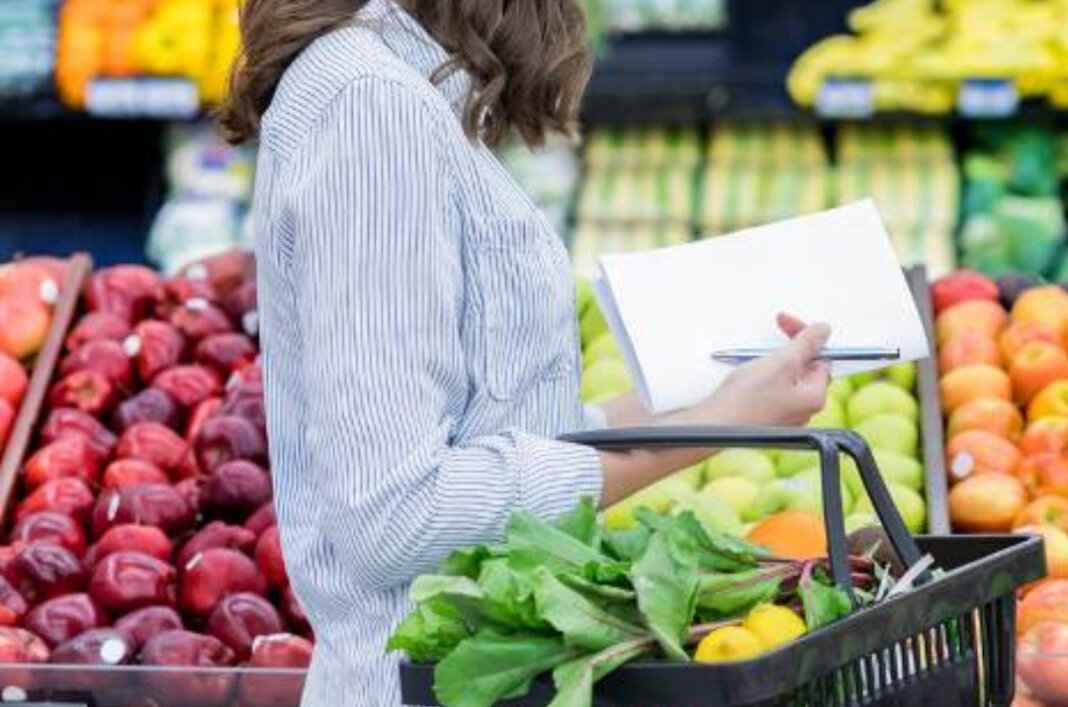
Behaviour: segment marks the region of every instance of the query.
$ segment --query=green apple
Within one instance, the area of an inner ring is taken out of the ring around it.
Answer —
[[[779,477],[791,477],[802,470],[819,464],[819,457],[817,453],[812,451],[798,450],[782,450],[779,455],[776,464],[776,470]]]
[[[713,480],[704,486],[699,493],[702,496],[709,496],[729,505],[739,516],[743,515],[753,502],[760,489],[760,485],[754,480],[738,476],[728,476]]]
[[[896,452],[915,458],[918,452],[919,436],[917,425],[914,419],[895,413],[879,413],[864,420],[859,424],[854,426],[854,430],[863,437],[873,448]]]
[[[841,477],[843,482],[849,490],[852,498],[855,501],[864,491],[863,481],[856,463],[849,457],[844,454],[840,456],[840,465]]]
[[[705,465],[705,475],[706,482],[729,476],[738,476],[750,479],[760,484],[775,478],[776,474],[775,466],[768,455],[760,450],[752,449],[726,449],[708,459]]]
[[[704,485],[705,477],[705,467],[704,462],[679,471],[672,475],[672,477],[677,477],[685,480],[695,491],[699,489]]]
[[[808,481],[811,485],[820,490],[819,494],[820,498],[820,512],[822,515],[822,473],[820,467],[812,467],[798,473],[794,478]],[[854,495],[848,484],[843,477],[840,481],[843,513],[849,513],[854,504]]]
[[[849,379],[855,391],[857,391],[875,381],[879,378],[879,371],[867,371],[851,375]]]
[[[588,345],[594,341],[603,334],[609,331],[608,324],[596,303],[594,301],[582,316],[580,322],[581,339],[584,346]]]
[[[847,407],[848,416],[851,424],[855,426],[876,415],[883,413],[896,413],[913,420],[918,419],[918,405],[912,394],[887,381],[875,381],[857,392],[850,398]]]
[[[828,396],[824,408],[814,415],[808,422],[807,427],[812,428],[835,429],[843,429],[847,427],[845,408],[842,403],[835,398]]]
[[[629,392],[632,388],[631,379],[623,362],[615,359],[602,359],[593,364],[583,372],[581,395],[582,399],[587,402],[597,402]]]
[[[576,283],[576,312],[579,319],[581,320],[590,308],[597,305],[592,284],[589,280],[581,279]]]
[[[611,530],[629,529],[636,525],[635,513],[641,508],[647,508],[658,513],[666,513],[679,503],[696,495],[695,487],[685,475],[685,470],[672,475],[634,494],[604,511],[604,525]]]
[[[804,510],[818,515],[822,515],[822,505],[819,484],[812,482],[811,477],[803,478],[796,477],[773,480],[763,486],[741,519],[747,522],[753,522],[785,510]]]
[[[924,467],[919,461],[906,455],[883,449],[877,449],[873,451],[876,463],[884,479],[906,486],[920,492],[924,487]]]
[[[589,366],[601,359],[608,358],[622,360],[622,355],[611,333],[607,332],[598,337],[588,345],[584,352],[584,363]]]
[[[910,488],[894,482],[887,482],[887,487],[893,500],[894,504],[910,532],[915,533],[923,532],[926,526],[926,505],[922,496],[916,491]],[[853,509],[852,513],[874,513],[874,509],[869,496],[865,495],[858,500]]]
[[[874,526],[880,528],[881,524],[877,516],[872,512],[855,512],[848,515],[845,519],[845,530],[848,535],[860,529]]]
[[[916,386],[917,372],[917,365],[913,362],[908,362],[893,365],[885,371],[885,378],[891,383],[907,391],[914,391]]]
[[[840,403],[845,404],[854,391],[854,387],[849,379],[844,377],[832,380],[828,387],[827,392],[829,398],[833,398],[839,401]]]
[[[738,534],[741,529],[741,522],[736,511],[727,503],[709,495],[701,493],[693,495],[675,505],[674,512],[688,511],[692,512],[705,529],[712,532]]]

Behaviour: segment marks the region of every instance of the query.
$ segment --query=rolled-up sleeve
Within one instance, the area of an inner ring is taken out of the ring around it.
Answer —
[[[295,188],[288,208],[293,236],[293,279],[304,353],[300,365],[307,402],[306,438],[314,479],[323,502],[322,530],[356,581],[371,589],[397,585],[437,566],[452,549],[499,539],[512,510],[525,509],[548,518],[563,514],[583,496],[600,496],[603,473],[598,455],[590,449],[509,430],[456,444],[453,436],[469,399],[469,366],[461,336],[464,289],[461,236],[456,227],[444,128],[418,95],[387,79],[369,78],[350,85],[338,95],[292,165]]]

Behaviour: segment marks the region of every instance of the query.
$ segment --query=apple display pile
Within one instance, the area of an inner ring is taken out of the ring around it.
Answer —
[[[677,473],[605,511],[605,524],[614,530],[634,527],[637,509],[648,508],[660,512],[692,511],[708,530],[739,535],[769,547],[785,556],[804,557],[826,552],[822,524],[822,504],[818,456],[812,452],[736,449],[723,451],[702,464]],[[919,406],[916,397],[916,367],[912,364],[901,364],[879,373],[868,373],[834,381],[825,408],[808,423],[813,428],[854,429],[869,442],[896,505],[912,532],[921,532],[926,528],[925,475],[920,459]],[[583,400],[595,403],[629,391],[631,383],[618,348],[586,285],[580,285],[578,304],[584,363]],[[849,530],[879,523],[854,463],[843,457],[843,499]]]
[[[69,331],[34,449],[23,465],[11,529],[0,554],[0,662],[46,662],[87,665],[306,667],[314,638],[287,579],[273,510],[256,328],[254,265],[248,253],[236,251],[204,260],[169,280],[146,268],[124,264],[91,274],[84,293],[85,313]],[[145,686],[160,705],[291,705],[298,703],[300,684],[266,686],[249,677],[238,684],[226,676],[184,678],[157,674]]]
[[[42,257],[27,259],[0,265],[0,381],[0,453],[4,448],[28,385],[28,372],[34,358],[43,345],[52,324],[52,309],[58,300],[66,268],[65,262],[59,259]]]

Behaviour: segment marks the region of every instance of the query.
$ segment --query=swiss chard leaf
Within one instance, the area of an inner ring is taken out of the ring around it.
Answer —
[[[483,632],[462,642],[436,666],[434,688],[437,699],[446,707],[491,707],[501,700],[526,694],[534,678],[580,656],[584,651],[566,646],[560,638],[519,634],[504,636],[489,632]]]
[[[392,651],[400,650],[405,652],[411,660],[418,662],[434,662],[439,661],[449,654],[462,641],[470,636],[467,625],[450,607],[431,601],[420,605],[405,619],[390,638],[387,644],[387,650]]]
[[[738,573],[705,573],[700,576],[697,603],[703,617],[710,619],[721,619],[732,618],[743,615],[759,604],[772,603],[778,598],[782,582],[781,576],[757,570]]]
[[[489,560],[483,563],[478,582],[487,602],[493,603],[500,614],[506,616],[510,625],[538,630],[550,629],[550,625],[538,616],[533,593],[533,585],[529,578],[514,571],[505,558]]]
[[[575,509],[558,520],[554,526],[574,538],[593,548],[597,548],[600,544],[601,532],[597,517],[597,509],[592,499],[584,497]]]
[[[568,646],[597,651],[613,645],[646,636],[647,632],[641,625],[629,620],[638,618],[636,614],[599,605],[563,583],[544,567],[535,572],[535,597],[539,614],[562,634],[564,641]]]
[[[642,508],[637,511],[637,519],[645,526],[654,530],[666,530],[670,528],[676,533],[681,533],[690,539],[699,550],[698,559],[699,567],[706,570],[729,572],[745,570],[757,566],[757,559],[768,554],[761,548],[726,534],[707,531],[692,512],[686,511],[673,516],[667,516]]]
[[[570,587],[577,590],[592,600],[614,603],[634,603],[636,596],[632,590],[627,588],[593,582],[580,575],[570,574],[560,574],[557,578]]]
[[[450,554],[441,567],[439,575],[463,576],[473,580],[478,578],[481,568],[482,562],[492,557],[504,556],[506,553],[503,548],[492,548],[488,546],[477,546],[469,549],[457,550]]]
[[[561,665],[554,670],[553,677],[557,693],[548,707],[591,707],[594,683],[623,665],[649,652],[654,646],[647,640],[636,640],[608,648],[603,651],[582,657]]]
[[[852,603],[848,595],[842,590],[831,585],[817,574],[807,570],[799,585],[799,591],[804,610],[806,624],[809,631],[814,631],[835,622],[839,619],[852,613],[853,609]]]
[[[511,597],[504,596],[502,601],[489,597],[479,584],[465,577],[440,575],[426,575],[417,578],[413,583],[410,592],[412,602],[419,606],[433,601],[437,606],[446,605],[452,608],[468,625],[476,630],[483,627],[508,630],[531,628],[525,624]]]
[[[643,554],[651,536],[651,532],[649,528],[643,525],[639,525],[631,529],[606,532],[602,540],[602,545],[606,553],[610,554],[616,560],[627,562],[631,562],[637,559]]]
[[[509,558],[520,570],[542,565],[554,572],[576,572],[585,573],[587,566],[612,564],[612,560],[593,547],[529,513],[519,512],[512,516],[507,528],[507,538],[510,551]]]
[[[655,529],[642,557],[634,563],[631,573],[631,581],[637,596],[638,605],[647,625],[669,658],[685,662],[691,660],[682,646],[683,638],[694,617],[698,584],[698,552],[693,538],[677,522]]]

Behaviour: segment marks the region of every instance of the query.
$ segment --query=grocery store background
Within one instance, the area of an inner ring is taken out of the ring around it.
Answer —
[[[937,275],[959,264],[996,274],[1019,269],[1067,280],[1062,180],[1068,169],[1068,145],[1059,128],[1068,104],[1068,1],[1051,0],[883,0],[870,4],[840,0],[587,0],[598,64],[585,106],[583,145],[557,144],[534,156],[515,146],[502,154],[514,173],[553,216],[572,248],[578,271],[588,271],[598,253],[677,243],[823,208],[867,195],[875,196],[904,263],[923,262]],[[89,250],[98,264],[146,261],[172,271],[183,262],[252,239],[256,229],[246,216],[255,161],[254,149],[231,149],[214,136],[207,117],[225,91],[227,70],[238,45],[237,0],[3,0],[0,4],[0,139],[5,167],[0,178],[0,262],[20,252]]]

